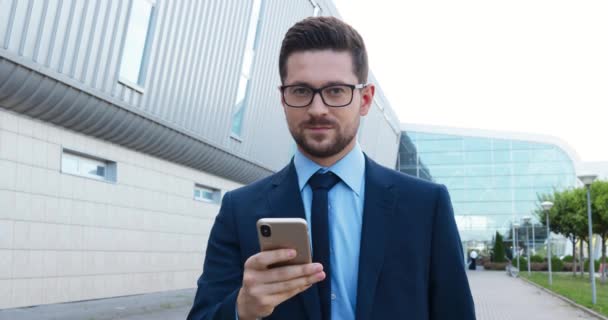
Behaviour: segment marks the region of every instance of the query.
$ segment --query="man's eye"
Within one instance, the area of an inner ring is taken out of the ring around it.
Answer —
[[[291,93],[295,95],[299,95],[301,96],[305,95],[309,95],[311,90],[305,87],[295,87],[297,88],[292,88]]]
[[[341,95],[345,93],[345,89],[342,87],[331,87],[327,89],[328,93],[332,95]]]

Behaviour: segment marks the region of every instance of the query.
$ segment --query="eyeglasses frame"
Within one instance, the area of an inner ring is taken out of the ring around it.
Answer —
[[[329,107],[336,108],[340,108],[345,107],[351,104],[354,98],[354,89],[363,89],[367,87],[370,83],[354,84],[335,83],[318,88],[314,88],[310,86],[303,84],[286,85],[282,85],[278,87],[281,92],[281,96],[284,103],[288,106],[292,108],[305,108],[311,105],[314,100],[315,95],[319,94],[324,104]],[[335,86],[345,86],[351,88],[351,98],[349,102],[343,105],[336,106],[328,104],[325,100],[321,92],[323,90]],[[310,89],[313,93],[310,100],[308,104],[301,106],[294,106],[287,103],[285,97],[284,90],[291,87],[306,87]]]

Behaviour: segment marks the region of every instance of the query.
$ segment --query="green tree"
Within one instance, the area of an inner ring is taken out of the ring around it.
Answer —
[[[506,262],[505,249],[502,235],[497,231],[496,234],[494,242],[493,255],[493,262]]]
[[[593,231],[601,236],[601,260],[602,264],[606,265],[606,243],[608,239],[608,181],[595,181],[591,186],[591,192],[593,216]],[[606,282],[606,276],[605,272],[602,272],[601,277],[602,284]]]
[[[578,236],[580,240],[580,247],[579,254],[581,263],[585,262],[583,253],[584,249],[584,242],[589,243],[588,228],[586,191],[582,188],[576,188],[578,189],[573,189],[569,195],[569,206],[574,212],[573,220],[574,228],[573,226],[574,231]],[[581,269],[581,276],[584,272],[584,265]]]
[[[577,214],[577,208],[574,207],[575,203],[573,200],[574,194],[574,190],[567,190],[555,194],[555,213],[554,211],[556,221],[559,228],[559,232],[569,238],[572,244],[573,268],[573,275],[576,275],[577,265],[577,260],[580,264],[580,259],[576,258],[576,246],[577,240],[580,240],[579,234],[581,230],[583,222]]]
[[[575,273],[577,260],[575,254],[575,247],[578,239],[580,246],[580,252],[579,264],[583,259],[583,243],[587,241],[587,249],[590,254],[592,244],[589,240],[587,205],[587,194],[585,188],[576,188],[539,196],[539,207],[536,211],[537,216],[542,223],[546,225],[545,212],[540,208],[540,204],[544,201],[551,201],[555,204],[549,212],[551,232],[563,234],[569,238],[573,245],[574,266],[573,271]],[[608,241],[608,181],[596,181],[591,186],[591,198],[593,217],[592,233],[600,236],[602,249],[601,256],[602,263],[606,264],[606,244]],[[602,282],[606,282],[606,277],[602,273]],[[581,274],[583,273],[584,267],[581,267]]]
[[[577,258],[576,260],[575,251],[577,240],[582,241],[587,238],[587,223],[586,214],[580,209],[584,194],[581,189],[569,189],[560,192],[556,191],[552,194],[538,195],[538,207],[536,214],[540,222],[546,226],[546,214],[540,205],[543,201],[550,201],[555,204],[549,212],[550,226],[551,232],[563,234],[571,241],[573,249],[572,255],[574,259],[573,273],[576,274]],[[578,262],[582,261],[580,258]]]

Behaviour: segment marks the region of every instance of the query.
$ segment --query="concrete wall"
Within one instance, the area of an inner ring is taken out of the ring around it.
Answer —
[[[194,184],[199,183],[225,191],[238,187],[236,183],[133,151],[0,109],[0,308],[16,307],[193,287],[200,274],[208,233],[220,205],[192,200]],[[116,162],[118,174],[116,184],[60,173],[60,161],[62,148],[80,151]]]

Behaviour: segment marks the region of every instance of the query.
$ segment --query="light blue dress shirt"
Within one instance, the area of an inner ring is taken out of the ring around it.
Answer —
[[[365,180],[365,159],[359,143],[343,158],[329,168],[323,167],[304,156],[298,149],[294,157],[294,163],[297,174],[307,222],[311,226],[312,189],[307,183],[311,176],[318,171],[323,172],[330,171],[340,177],[342,181],[335,185],[328,193],[329,213],[330,250],[332,301],[331,313],[332,320],[349,319],[355,319],[361,234],[363,213]]]
[[[295,153],[294,162],[307,222],[311,225],[312,190],[308,183],[309,178],[318,171],[324,172],[331,171],[343,180],[335,185],[328,193],[329,213],[330,250],[332,301],[331,315],[333,320],[346,320],[355,319],[359,263],[360,246],[365,188],[365,159],[359,143],[343,158],[328,168],[322,167],[305,156],[297,149]],[[240,319],[237,311],[236,320]]]

